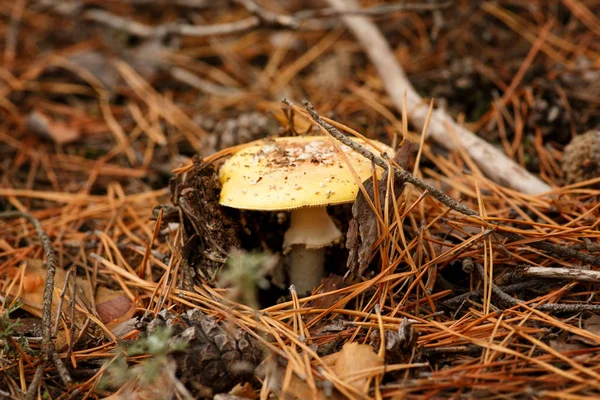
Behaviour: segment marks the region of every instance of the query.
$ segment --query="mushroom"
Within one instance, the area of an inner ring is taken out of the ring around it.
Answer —
[[[245,147],[226,161],[220,170],[219,176],[222,186],[219,204],[239,209],[266,211],[291,211],[290,227],[284,234],[283,251],[288,257],[288,274],[298,293],[305,294],[320,284],[324,276],[325,248],[340,238],[342,234],[326,211],[326,206],[354,202],[359,187],[351,170],[337,151],[331,139],[326,136],[302,136],[267,139]],[[361,181],[372,176],[372,163],[347,146],[339,145]],[[393,152],[391,148],[381,143],[373,141],[391,156]],[[374,148],[359,140],[354,140],[377,154]],[[377,167],[376,174],[381,175],[382,169]]]

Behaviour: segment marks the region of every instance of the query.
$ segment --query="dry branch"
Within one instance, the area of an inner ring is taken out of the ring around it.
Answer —
[[[41,243],[46,257],[46,263],[47,271],[43,297],[42,320],[42,348],[44,351],[44,360],[39,363],[33,380],[30,385],[26,398],[34,398],[47,362],[53,362],[63,382],[67,386],[71,386],[72,380],[64,364],[58,355],[51,337],[52,321],[52,308],[55,274],[58,264],[58,258],[51,241],[49,237],[43,229],[39,220],[27,213],[16,211],[9,211],[0,213],[0,219],[26,218],[34,227]]]
[[[427,134],[435,141],[449,148],[455,148],[453,133],[461,146],[477,164],[482,171],[495,182],[529,194],[539,194],[549,191],[550,187],[510,159],[505,154],[457,123],[442,110],[435,110],[432,116]],[[343,16],[342,19],[361,45],[376,68],[387,92],[398,111],[401,111],[405,93],[410,120],[419,130],[423,127],[427,118],[428,108],[427,104],[416,91],[409,81],[396,59],[389,45],[376,25],[365,16]],[[357,8],[356,2],[352,0],[327,0],[330,5],[340,11]]]
[[[333,137],[339,141],[365,157],[381,168],[387,169],[390,165],[394,172],[395,178],[400,181],[410,183],[423,190],[428,192],[440,202],[456,211],[468,216],[479,216],[479,213],[460,203],[440,190],[432,186],[396,165],[393,161],[389,164],[381,157],[374,154],[369,150],[357,143],[351,140],[332,125],[324,121],[308,101],[304,101],[307,110],[313,120]],[[581,252],[569,247],[555,244],[547,241],[528,242],[528,246],[559,255],[563,257],[576,258],[587,263],[600,266],[600,257],[595,255]],[[488,226],[498,234],[504,236],[513,241],[523,241],[527,239],[524,235],[515,233],[508,229],[502,230],[502,226],[496,223],[488,222]],[[284,99],[283,102],[291,107],[292,105],[288,100]]]
[[[541,311],[548,312],[581,312],[585,311],[596,312],[600,311],[600,305],[594,304],[577,303],[573,304],[533,304],[532,306]],[[499,286],[492,282],[492,291],[500,300],[511,307],[522,305],[526,302],[514,298],[502,290]],[[477,263],[475,266],[482,280],[485,280],[486,273],[482,265]],[[564,278],[565,274],[562,277],[557,274],[555,277],[560,278]],[[552,268],[543,268],[547,270],[552,270]],[[573,274],[569,276],[573,279]]]
[[[528,266],[517,272],[520,275],[535,278],[560,279],[564,279],[583,282],[600,282],[600,271],[596,271],[587,269],[573,268],[556,268],[532,266]]]
[[[197,37],[224,35],[244,32],[259,26],[261,21],[259,17],[253,16],[237,21],[229,23],[202,26],[185,24],[169,24],[157,26],[150,26],[140,23],[128,18],[122,17],[100,9],[86,11],[84,15],[85,19],[103,24],[116,30],[123,31],[141,38],[162,37],[169,35],[179,35]]]

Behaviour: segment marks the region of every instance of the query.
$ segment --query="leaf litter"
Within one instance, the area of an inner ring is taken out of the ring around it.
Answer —
[[[239,1],[229,7],[203,2],[148,2],[143,6],[121,1],[80,9],[34,1],[0,5],[6,36],[0,86],[0,212],[27,211],[47,233],[59,259],[51,311],[52,340],[71,380],[42,352],[43,290],[47,287],[44,246],[26,219],[0,219],[0,335],[4,372],[0,378],[1,396],[32,398],[37,391],[52,398],[149,398],[290,397],[309,398],[595,397],[598,393],[598,282],[559,276],[532,279],[517,272],[527,266],[598,270],[597,266],[571,256],[540,251],[531,245],[545,240],[590,255],[598,255],[598,177],[584,160],[583,182],[564,175],[563,150],[572,137],[598,128],[597,100],[598,45],[593,39],[593,2],[568,1],[549,8],[536,1],[524,8],[511,2],[435,5],[435,11],[385,12],[374,18],[415,88],[425,97],[435,97],[438,105],[554,188],[545,196],[524,195],[496,184],[483,176],[465,148],[446,150],[427,140],[395,162],[408,170],[407,159],[420,158],[414,173],[481,215],[466,217],[409,185],[387,179],[362,183],[370,199],[361,196],[352,207],[330,208],[347,241],[327,250],[329,276],[312,296],[300,299],[274,282],[275,271],[285,267],[285,259],[244,259],[256,253],[278,252],[288,222],[286,213],[239,213],[219,206],[217,172],[221,160],[245,142],[268,136],[315,132],[314,122],[279,103],[282,93],[295,102],[309,96],[321,114],[343,123],[337,127],[392,144],[402,137],[421,144],[420,136],[404,127],[377,73],[349,35],[333,28],[338,17],[302,19],[304,4],[290,3]],[[227,275],[229,265],[253,264],[255,273]],[[285,15],[293,15],[306,26],[296,31]],[[524,235],[522,240],[506,240],[506,231]],[[235,247],[251,253],[231,253]]]

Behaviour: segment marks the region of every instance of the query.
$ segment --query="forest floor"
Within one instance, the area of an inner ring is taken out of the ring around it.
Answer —
[[[600,0],[464,1],[401,3],[364,0],[359,13],[340,12],[339,1],[207,0],[152,0],[74,1],[18,0],[0,2],[0,398],[226,399],[541,398],[583,399],[600,396],[600,133],[591,133],[570,157],[564,151],[570,140],[600,126]],[[319,133],[319,124],[306,112],[303,99],[342,130],[356,132],[400,149],[394,161],[412,174],[409,183],[379,180],[381,200],[329,207],[329,213],[347,237],[325,251],[327,276],[311,296],[300,297],[277,272],[287,259],[281,251],[290,216],[284,212],[241,211],[219,205],[219,167],[240,145],[268,137]],[[358,28],[374,23],[391,49],[391,64],[378,64],[377,56]],[[443,116],[433,112],[426,138],[416,108],[426,111],[431,99]],[[403,112],[397,96],[410,82],[414,87]],[[370,233],[350,228],[357,223],[370,223]],[[391,75],[398,66],[406,75],[406,83]],[[498,161],[479,144],[495,149],[504,161]],[[471,146],[470,131],[485,141]],[[358,265],[349,253],[364,255]]]

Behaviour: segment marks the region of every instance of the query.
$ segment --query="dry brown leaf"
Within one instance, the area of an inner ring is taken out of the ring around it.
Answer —
[[[309,131],[313,125],[310,120],[296,113],[293,115],[292,122],[288,117],[279,107],[274,109],[274,106],[271,110],[274,116],[280,124],[288,129],[293,129],[296,133],[301,134]],[[293,127],[291,126],[293,123]]]
[[[100,286],[95,297],[96,310],[102,322],[111,330],[123,322],[131,318],[135,311],[135,305],[122,291],[115,291]],[[19,296],[19,300],[22,304],[21,308],[38,318],[42,318],[43,296],[45,286],[47,270],[43,262],[36,260],[28,261],[23,279],[22,289]],[[77,278],[77,302],[91,310],[91,301],[92,287],[88,281],[82,278]],[[60,295],[67,277],[65,270],[58,268],[55,275],[54,295],[52,305],[52,314],[56,315],[60,301]],[[82,326],[86,315],[76,312],[76,325]],[[12,296],[18,296],[20,283],[16,284],[8,294]],[[65,299],[62,306],[62,311],[70,315],[69,306],[69,301]],[[59,347],[65,339],[60,331],[57,340],[57,347]],[[21,271],[13,270],[10,275],[19,278]],[[67,297],[71,296],[71,289],[67,289]]]
[[[326,398],[322,390],[319,389],[316,394],[313,391],[306,381],[299,378],[296,374],[292,373],[291,377],[288,383],[282,389],[282,393],[281,398],[290,399],[296,399],[301,400],[306,399],[325,400]],[[288,364],[287,369],[292,368],[291,364]]]
[[[371,346],[357,343],[346,343],[339,353],[333,369],[337,376],[342,380],[356,388],[360,392],[367,393],[369,379],[363,375],[356,375],[362,371],[373,368],[383,366],[384,362],[375,352]]]
[[[103,287],[98,287],[95,298],[96,310],[101,320],[107,327],[111,331],[125,321],[129,320],[135,312],[135,305],[125,293],[121,291],[116,291]]]
[[[46,281],[46,269],[43,263],[38,260],[30,260],[27,264],[22,283],[23,287],[18,300],[22,303],[22,309],[37,317],[41,318],[42,312],[44,285]],[[55,314],[58,308],[60,291],[64,285],[66,274],[63,269],[57,269],[55,275],[55,288],[52,306],[52,313]],[[19,289],[19,285],[17,280],[17,284],[10,290],[9,295],[16,296]],[[19,276],[22,272],[14,269],[11,273],[12,276]]]
[[[293,371],[293,366],[289,363],[285,371],[281,367],[276,369],[274,378],[277,382],[276,387],[279,386],[275,391],[280,391],[279,398],[293,400],[291,399],[303,400],[307,399],[316,400],[342,400],[344,397],[338,392],[334,391],[328,395],[325,392],[322,388],[318,388],[315,394],[306,381],[299,378]],[[285,382],[285,387],[283,387],[286,374],[291,374],[288,382]]]

